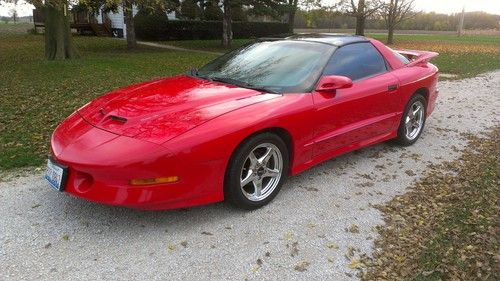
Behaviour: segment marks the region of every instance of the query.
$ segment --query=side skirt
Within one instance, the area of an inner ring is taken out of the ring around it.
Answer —
[[[327,160],[346,153],[366,147],[375,144],[383,142],[387,140],[395,138],[397,135],[397,130],[389,133],[384,134],[365,140],[345,146],[318,156],[309,161],[298,166],[292,168],[291,175],[295,175],[300,173]]]

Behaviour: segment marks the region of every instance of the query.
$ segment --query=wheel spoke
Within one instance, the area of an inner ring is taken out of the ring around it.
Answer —
[[[249,169],[248,173],[245,178],[241,180],[241,187],[243,187],[247,185],[249,183],[253,181],[251,180],[254,180],[255,173],[254,175],[253,170]]]
[[[272,147],[267,147],[267,149],[265,153],[262,157],[258,159],[258,161],[260,164],[265,166],[271,157],[273,153],[274,152]]]
[[[253,151],[249,154],[248,158],[250,161],[250,167],[255,167],[258,162],[259,162],[255,155]]]
[[[413,108],[408,112],[408,115],[409,119],[413,119],[414,117],[414,113],[415,115]]]
[[[418,106],[417,107],[412,113],[413,116],[417,116],[418,113],[419,115],[419,113],[421,109],[421,108],[422,107]]]
[[[408,122],[404,125],[406,126],[407,135],[408,137],[413,130],[413,122]]]
[[[253,195],[256,197],[260,197],[261,196],[262,188],[262,179],[257,179],[253,181],[253,183],[255,190]]]
[[[266,172],[264,173],[263,177],[270,177],[275,178],[279,176],[280,175],[280,171],[278,169],[274,169],[266,168]]]

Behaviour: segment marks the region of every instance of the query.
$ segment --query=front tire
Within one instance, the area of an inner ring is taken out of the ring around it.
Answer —
[[[277,195],[288,175],[289,163],[289,153],[286,145],[282,139],[276,135],[271,133],[263,133],[251,137],[241,144],[237,149],[231,158],[226,175],[224,190],[226,200],[230,203],[239,208],[250,210],[259,208],[269,203]]]
[[[419,138],[424,128],[426,119],[426,100],[421,94],[416,94],[411,98],[406,107],[402,117],[400,123],[396,140],[397,143],[404,146],[408,146],[414,144]]]

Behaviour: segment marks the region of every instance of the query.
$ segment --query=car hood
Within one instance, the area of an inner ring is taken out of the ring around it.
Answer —
[[[156,143],[162,143],[216,117],[239,108],[274,98],[280,96],[275,94],[267,94],[257,91],[220,83],[208,81],[188,76],[176,76],[176,77],[161,79],[143,83],[117,90],[98,98],[78,110],[79,114],[88,122],[94,126],[115,134],[142,139]]]

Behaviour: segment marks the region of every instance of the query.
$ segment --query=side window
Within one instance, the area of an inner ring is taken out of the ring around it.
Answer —
[[[386,72],[387,68],[383,57],[378,51],[369,41],[365,43],[359,43],[351,44],[338,48],[333,55],[327,65],[324,71],[323,75],[337,75],[349,77],[354,81],[381,73]]]

